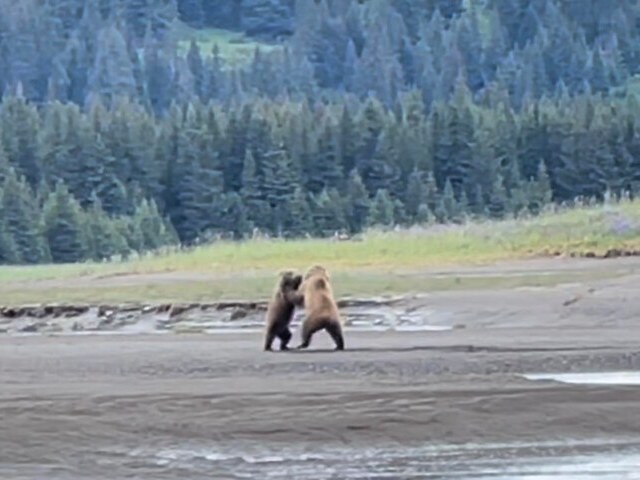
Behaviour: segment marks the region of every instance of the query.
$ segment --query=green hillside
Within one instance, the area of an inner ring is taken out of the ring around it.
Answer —
[[[246,65],[251,61],[257,48],[266,53],[270,53],[282,49],[281,45],[266,42],[253,39],[240,32],[214,28],[194,28],[180,21],[175,21],[171,31],[172,39],[177,42],[179,54],[186,56],[193,41],[197,44],[203,58],[211,57],[215,48],[217,47],[220,57],[229,67]]]

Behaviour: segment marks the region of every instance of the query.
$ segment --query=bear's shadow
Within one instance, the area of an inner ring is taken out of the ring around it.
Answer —
[[[367,347],[345,348],[345,350],[339,351],[332,348],[321,348],[297,349],[294,347],[281,353],[304,354],[340,353],[364,353],[368,352],[387,353],[398,353],[416,351],[427,351],[431,350],[436,351],[460,351],[467,352],[476,350],[476,348],[471,345],[462,345],[460,346],[418,346],[396,347]]]
[[[372,352],[381,353],[397,353],[417,351],[461,352],[466,353],[488,353],[549,352],[581,351],[585,349],[581,347],[519,347],[503,347],[499,346],[462,344],[464,345],[446,345],[436,346],[432,345],[397,347],[365,347],[345,348],[345,350],[338,351],[333,348],[312,348],[299,350],[294,347],[280,353],[307,354],[338,353],[347,353],[351,352],[360,353]],[[589,350],[604,350],[610,347],[604,346],[598,346],[590,347]]]

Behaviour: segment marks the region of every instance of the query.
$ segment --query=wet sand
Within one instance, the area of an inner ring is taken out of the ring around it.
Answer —
[[[387,478],[440,478],[460,471],[458,478],[482,478],[482,468],[510,468],[530,458],[611,453],[637,455],[640,439],[640,388],[636,386],[566,384],[549,380],[533,381],[521,377],[526,373],[640,371],[640,280],[635,274],[619,279],[563,287],[479,292],[445,292],[425,298],[438,322],[456,327],[447,331],[346,331],[347,352],[332,352],[329,337],[318,333],[309,352],[262,353],[260,331],[200,335],[0,336],[0,479],[156,478],[160,479],[241,478],[351,478],[372,478],[374,473],[389,472]],[[535,460],[554,472],[549,460]],[[638,478],[617,472],[618,478]]]

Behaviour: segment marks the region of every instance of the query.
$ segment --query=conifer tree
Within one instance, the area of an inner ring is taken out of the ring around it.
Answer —
[[[322,237],[327,237],[333,234],[336,229],[334,215],[334,209],[331,198],[327,190],[322,190],[322,192],[314,197],[313,208],[313,222],[315,229],[315,234]]]
[[[194,86],[195,94],[202,99],[205,93],[204,86],[204,64],[199,46],[195,40],[192,39],[187,57],[187,62],[194,80]]]
[[[347,186],[347,199],[346,212],[348,223],[352,232],[357,233],[361,232],[365,226],[369,215],[371,204],[366,188],[357,170],[353,169],[349,175]]]
[[[434,215],[431,211],[427,204],[424,203],[419,206],[417,214],[415,218],[415,223],[424,225],[433,223],[435,219]]]
[[[313,214],[310,206],[302,187],[298,186],[294,191],[289,210],[290,217],[286,223],[286,229],[289,236],[296,238],[300,238],[314,231]]]
[[[406,188],[405,201],[406,211],[410,219],[416,219],[420,206],[427,202],[427,197],[425,185],[423,181],[422,174],[418,169],[414,169],[408,179],[408,183]]]
[[[0,185],[2,185],[10,174],[11,166],[8,157],[4,148],[0,141]]]
[[[19,263],[19,252],[12,236],[5,225],[4,210],[0,208],[0,213],[2,214],[2,218],[0,218],[0,264],[12,264]]]
[[[286,151],[272,151],[265,157],[263,166],[264,172],[264,179],[262,185],[262,192],[265,199],[271,209],[273,217],[273,228],[276,233],[281,233],[284,227],[286,220],[290,215],[288,211],[295,188],[296,180],[293,175],[290,158]]]
[[[340,162],[340,156],[337,140],[330,125],[326,125],[322,131],[318,140],[317,154],[306,170],[306,184],[309,191],[316,194],[324,188],[341,188],[343,183],[344,176]]]
[[[83,214],[83,223],[87,240],[87,248],[88,256],[94,260],[99,261],[105,259],[109,259],[116,255],[126,256],[129,250],[126,240],[116,226],[116,222],[109,218],[102,208],[102,205],[99,198],[94,194],[92,197],[92,204]]]
[[[222,216],[222,221],[224,226],[224,230],[233,234],[233,238],[237,240],[241,239],[250,232],[248,216],[245,205],[243,204],[241,195],[236,192],[230,192],[225,194],[223,199],[224,207],[224,212]]]
[[[142,199],[138,205],[133,216],[133,221],[139,229],[142,238],[141,242],[144,249],[149,250],[154,250],[159,248],[177,243],[177,239],[173,230],[162,217],[157,207],[156,203],[152,200]]]
[[[4,223],[4,227],[15,245],[19,263],[34,264],[47,261],[50,257],[43,234],[42,218],[34,195],[24,178],[18,176],[12,167],[3,185],[1,203]]]
[[[333,228],[337,231],[343,231],[348,229],[348,224],[346,216],[347,207],[347,203],[337,188],[330,188],[327,190],[330,203],[330,209],[333,220]]]
[[[45,203],[43,212],[44,224],[44,235],[47,240],[52,261],[56,263],[72,263],[82,261],[88,257],[88,241],[83,221],[82,211],[80,205],[71,195],[65,186],[60,181]]]
[[[268,228],[270,220],[270,209],[268,204],[263,198],[260,188],[260,180],[257,175],[255,160],[251,151],[248,149],[245,155],[242,176],[241,198],[247,210],[247,218],[251,228],[256,227],[264,229]]]
[[[440,195],[437,186],[435,176],[430,170],[427,174],[427,177],[425,181],[425,191],[424,195],[426,204],[432,212],[435,211]]]
[[[389,227],[394,224],[394,204],[387,190],[381,188],[376,194],[373,200],[367,224],[371,226],[380,226]]]
[[[456,198],[452,183],[449,179],[447,179],[443,190],[442,197],[442,208],[444,212],[446,221],[455,222],[460,222],[462,219],[462,212],[459,204]]]
[[[28,183],[32,188],[36,188],[39,182],[41,174],[41,166],[38,153],[38,132],[40,125],[40,120],[34,106],[28,103],[24,97],[20,96],[4,97],[0,109],[0,132],[3,146],[12,166],[16,169],[16,173],[25,178]]]
[[[504,181],[502,175],[497,174],[494,181],[489,204],[488,206],[490,217],[497,219],[501,219],[505,217],[508,211],[509,201],[506,189],[504,186]]]
[[[533,181],[530,187],[530,198],[529,209],[534,213],[538,213],[549,204],[551,203],[552,197],[551,183],[546,168],[545,163],[541,161],[538,166],[538,172],[534,182]]]
[[[413,222],[413,219],[409,219],[406,210],[404,203],[400,199],[396,198],[392,199],[394,210],[394,214],[393,215],[395,224],[400,225],[406,226]]]

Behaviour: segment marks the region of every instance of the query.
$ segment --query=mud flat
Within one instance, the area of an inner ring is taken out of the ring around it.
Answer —
[[[263,330],[267,302],[235,301],[233,302],[199,303],[130,304],[126,305],[46,305],[15,307],[0,307],[0,335],[40,334],[63,335],[110,333],[115,334],[259,332]],[[446,322],[446,315],[431,315],[432,311],[419,295],[410,295],[382,298],[342,299],[338,302],[347,327],[353,330],[444,330],[454,328]],[[294,317],[294,324],[300,321],[303,315],[300,310]]]
[[[319,334],[308,352],[262,353],[260,330],[250,328],[221,334],[193,333],[156,335],[142,329],[134,335],[42,333],[0,335],[0,479],[110,479],[133,478],[175,479],[234,478],[400,478],[517,479],[521,478],[604,479],[640,479],[637,469],[640,441],[640,387],[613,382],[580,384],[524,375],[624,372],[640,372],[639,276],[632,274],[620,278],[545,288],[433,293],[381,307],[423,317],[422,324],[441,326],[440,330],[348,327],[346,352],[332,352],[330,338]]]

